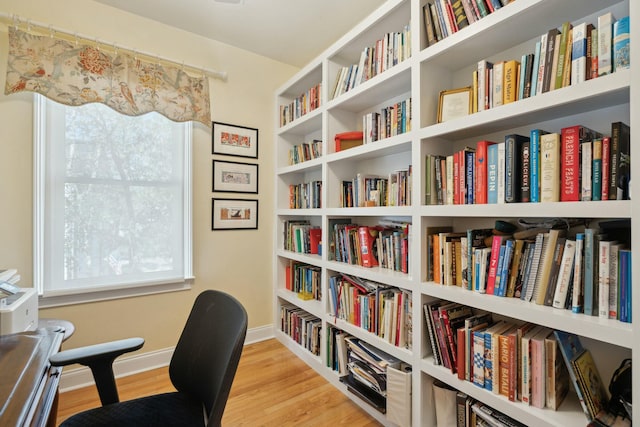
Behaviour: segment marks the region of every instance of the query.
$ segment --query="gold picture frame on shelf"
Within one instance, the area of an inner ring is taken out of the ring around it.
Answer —
[[[439,99],[437,117],[437,123],[441,123],[471,114],[472,110],[472,89],[470,86],[451,90],[445,90],[440,92]]]

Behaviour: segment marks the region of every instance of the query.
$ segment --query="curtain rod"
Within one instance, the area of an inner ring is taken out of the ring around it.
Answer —
[[[0,12],[0,18],[6,21],[10,21],[6,25],[13,25],[26,24],[28,32],[32,26],[37,27],[42,32],[48,32],[52,34],[61,33],[72,39],[85,41],[102,45],[114,51],[123,50],[152,59],[175,65],[181,67],[201,72],[215,78],[226,82],[228,76],[226,71],[220,71],[186,64],[178,62],[169,58],[112,43],[106,42],[97,38],[93,38],[79,33],[75,33],[50,25],[38,22],[28,19],[22,19],[17,15]]]

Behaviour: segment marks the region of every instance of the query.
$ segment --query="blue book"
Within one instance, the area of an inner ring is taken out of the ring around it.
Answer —
[[[629,15],[620,19],[613,24],[613,72],[617,71],[621,69],[626,69],[630,68],[630,40]]]
[[[520,73],[519,77],[518,90],[518,99],[524,99],[525,76],[527,67],[527,62],[529,61],[529,57],[528,54],[523,54],[521,58]]]
[[[530,165],[529,169],[530,177],[530,202],[535,203],[540,202],[540,136],[549,132],[539,129],[532,129],[530,132],[529,153]]]
[[[512,260],[515,242],[515,241],[510,239],[505,242],[504,258],[502,262],[500,277],[500,282],[495,282],[498,286],[496,295],[501,296],[505,296],[509,279],[509,275],[511,260]],[[518,268],[515,265],[514,268]]]
[[[530,96],[535,96],[537,88],[537,79],[540,60],[541,45],[541,41],[537,41],[535,47],[533,65],[532,71],[531,86]]]
[[[487,151],[487,202],[490,204],[498,204],[498,144],[493,144],[488,146]]]
[[[560,352],[561,353],[569,374],[570,378],[585,414],[589,414],[589,410],[583,396],[580,380],[576,374],[576,371],[571,361],[585,350],[581,343],[579,338],[577,335],[557,330],[554,332]]]
[[[598,261],[596,256],[595,243],[595,230],[590,228],[585,228],[584,247],[584,314],[593,316],[598,314],[597,305],[594,306],[594,272],[595,265]]]
[[[494,289],[493,293],[494,295],[498,295],[498,290],[502,277],[501,273],[502,275],[503,264],[506,246],[503,243],[500,247],[500,249],[498,257],[498,262],[496,270],[496,275],[494,285]]]
[[[619,252],[619,286],[620,290],[619,295],[619,305],[620,309],[619,314],[619,320],[626,323],[631,323],[631,251],[626,249],[621,249]]]

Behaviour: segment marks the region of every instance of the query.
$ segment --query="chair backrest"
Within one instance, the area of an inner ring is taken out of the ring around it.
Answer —
[[[185,393],[202,402],[208,416],[208,426],[219,426],[238,365],[247,329],[247,314],[243,306],[233,297],[223,292],[212,290],[207,290],[198,295],[176,347],[170,363],[169,370],[171,381],[178,391]]]

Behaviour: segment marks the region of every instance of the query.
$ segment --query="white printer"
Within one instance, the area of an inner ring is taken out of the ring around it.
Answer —
[[[17,292],[13,294],[0,293],[0,335],[36,330],[38,323],[38,296],[35,288],[17,288]]]

